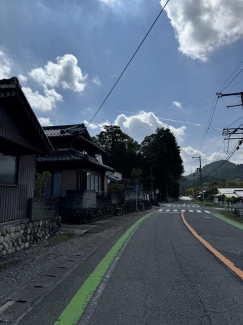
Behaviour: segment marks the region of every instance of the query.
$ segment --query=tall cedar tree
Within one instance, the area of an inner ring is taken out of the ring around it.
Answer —
[[[121,172],[124,178],[130,178],[133,168],[139,168],[141,164],[141,160],[139,152],[140,146],[138,143],[122,131],[119,126],[110,125],[108,126],[104,126],[105,131],[100,132],[94,139],[95,142],[103,148],[108,154],[103,156],[104,163],[114,168],[119,172]]]
[[[169,129],[161,128],[157,128],[156,133],[146,137],[142,143],[141,148],[142,160],[143,158],[142,167],[145,178],[145,187],[150,188],[151,178],[152,174],[153,188],[155,189],[159,189],[163,200],[167,195],[175,198],[179,196],[179,185],[178,181],[184,171],[183,164],[180,154],[180,148],[177,143],[176,139]]]

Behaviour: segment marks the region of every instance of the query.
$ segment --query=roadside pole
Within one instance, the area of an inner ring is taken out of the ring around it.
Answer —
[[[204,198],[203,183],[202,171],[201,162],[201,156],[197,156],[199,157],[192,157],[192,159],[198,159],[199,161],[199,168],[195,169],[200,172],[200,182],[201,186],[202,198],[203,206],[204,204]]]

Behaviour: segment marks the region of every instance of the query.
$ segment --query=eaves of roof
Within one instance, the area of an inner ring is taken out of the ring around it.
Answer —
[[[48,155],[37,158],[37,162],[40,163],[52,163],[65,162],[86,161],[90,163],[98,166],[106,170],[112,171],[116,171],[113,168],[103,164],[94,158],[93,158],[86,154],[80,152],[74,149],[59,149]]]
[[[20,85],[17,77],[13,77],[10,79],[4,79],[0,80],[0,98],[16,97],[20,103],[27,115],[29,119],[34,126],[40,137],[47,150],[47,152],[52,152],[53,150],[52,144],[46,135],[30,105],[25,95],[22,90],[21,85]]]

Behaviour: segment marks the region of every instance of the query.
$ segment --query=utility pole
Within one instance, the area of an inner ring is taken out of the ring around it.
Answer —
[[[239,137],[239,135],[242,135],[243,133],[243,128],[239,127],[237,128],[225,128],[224,127],[222,136],[228,136],[228,138],[223,139],[226,140],[240,140],[237,149],[238,150],[243,141],[242,137]],[[241,98],[241,104],[227,106],[227,108],[242,106],[243,109],[243,92],[231,93],[223,94],[220,92],[221,93],[217,93],[219,99],[220,98],[227,96],[240,96]],[[238,138],[237,136],[238,135]]]
[[[151,165],[151,188],[152,196],[152,200],[154,200],[154,196],[153,187],[153,180],[152,167],[152,163]]]
[[[243,109],[243,92],[233,93],[222,94],[221,92],[219,93],[217,93],[219,99],[220,98],[227,96],[239,96],[240,94],[241,98],[241,104],[227,106],[227,108],[233,107],[242,106]]]
[[[168,200],[168,188],[167,179],[166,182],[166,188],[167,198],[167,202]]]
[[[196,199],[196,190],[195,177],[196,176],[194,171],[194,199]]]
[[[198,159],[199,161],[199,168],[195,169],[200,172],[200,183],[201,185],[202,199],[204,205],[204,199],[203,184],[202,172],[201,161],[201,156],[197,156],[199,157],[192,157],[192,159]]]

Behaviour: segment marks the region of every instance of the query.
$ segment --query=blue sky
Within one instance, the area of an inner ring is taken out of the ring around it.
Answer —
[[[196,166],[190,157],[201,155],[204,164],[222,158],[226,154],[228,145],[226,141],[220,146],[223,141],[222,129],[243,116],[241,107],[226,109],[227,105],[240,102],[239,98],[235,97],[219,99],[211,125],[202,147],[200,145],[217,91],[242,61],[243,45],[243,5],[241,0],[228,1],[222,0],[183,0],[170,0],[167,9],[162,15],[112,94],[89,127],[90,134],[95,135],[100,132],[104,123],[116,123],[125,132],[140,142],[145,136],[154,132],[157,126],[168,126],[176,136],[181,147],[186,173],[193,172]],[[21,1],[21,7],[17,0],[0,2],[1,17],[0,22],[1,33],[0,46],[0,78],[18,76],[24,91],[33,109],[43,125],[58,124],[75,124],[90,120],[116,80],[161,9],[161,3],[157,0],[97,0]],[[223,92],[238,92],[243,90],[243,72]],[[230,160],[240,163],[242,159],[241,148]],[[232,126],[239,126],[243,121],[239,121]],[[236,142],[230,141],[229,148]]]

